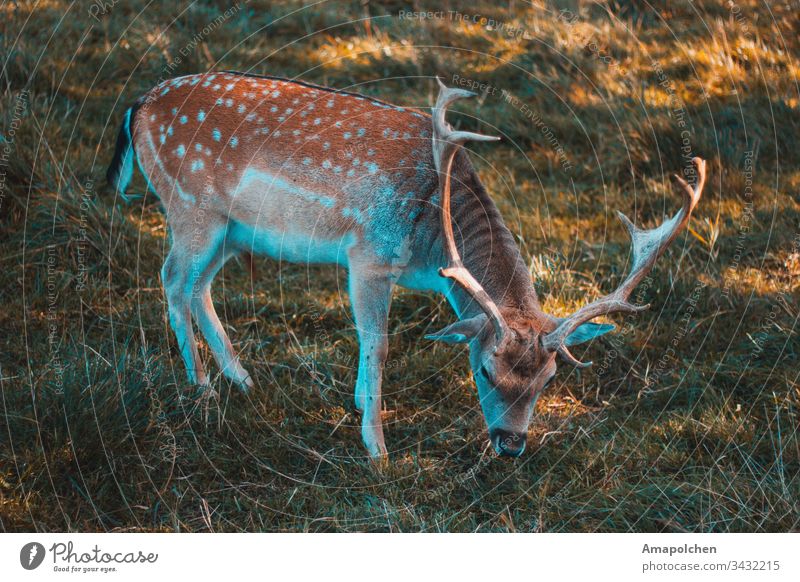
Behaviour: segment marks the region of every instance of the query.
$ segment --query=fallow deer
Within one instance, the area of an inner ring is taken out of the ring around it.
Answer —
[[[687,223],[701,195],[705,179],[705,162],[695,157],[696,181],[694,188],[676,176],[686,198],[679,213],[653,230],[640,230],[620,213],[634,243],[631,272],[616,291],[583,307],[565,319],[543,313],[523,257],[462,147],[465,142],[497,139],[452,129],[444,118],[448,105],[473,93],[442,85],[432,116],[365,96],[281,78],[226,72],[186,76],[159,84],[127,111],[107,178],[123,197],[136,163],[163,205],[173,242],[162,271],[169,316],[191,383],[209,384],[199,356],[191,319],[195,320],[224,375],[245,390],[253,386],[214,310],[210,289],[215,275],[230,257],[251,252],[293,262],[339,264],[348,268],[350,298],[360,346],[354,405],[362,412],[362,439],[373,458],[386,455],[381,417],[381,377],[388,350],[387,323],[393,286],[443,293],[459,320],[427,338],[450,343],[468,343],[473,374],[492,444],[500,455],[517,456],[523,452],[534,403],[556,373],[556,355],[572,366],[586,366],[572,357],[569,348],[613,330],[613,325],[591,323],[592,319],[617,312],[636,312],[646,308],[628,303],[629,295]]]

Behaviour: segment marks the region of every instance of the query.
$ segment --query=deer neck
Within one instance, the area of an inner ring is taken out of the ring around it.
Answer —
[[[499,211],[484,188],[468,161],[462,158],[459,164],[454,164],[454,173],[451,209],[456,242],[463,264],[481,284],[488,294],[501,310],[510,309],[526,313],[536,313],[541,311],[528,269],[512,234],[503,221]],[[464,290],[457,286],[452,286],[448,298],[459,318],[463,319],[480,314],[481,309]]]

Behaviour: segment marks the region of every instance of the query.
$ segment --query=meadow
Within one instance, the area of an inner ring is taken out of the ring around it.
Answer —
[[[41,0],[0,4],[0,531],[362,531],[751,532],[800,530],[800,340],[800,24],[795,3],[740,0],[565,2],[317,2],[137,2]],[[253,267],[231,260],[215,282],[214,303],[257,387],[245,396],[216,378],[211,398],[189,384],[168,322],[159,273],[170,244],[158,201],[138,173],[130,190],[140,195],[129,205],[114,196],[103,178],[126,107],[160,80],[189,73],[229,69],[294,78],[425,109],[436,99],[435,74],[451,85],[472,86],[479,98],[456,105],[450,117],[459,127],[503,136],[501,143],[470,145],[475,166],[520,245],[545,309],[560,316],[617,286],[629,262],[629,241],[614,212],[621,209],[639,225],[653,226],[677,209],[680,198],[671,181],[695,154],[709,161],[709,183],[687,231],[662,258],[639,296],[653,307],[640,315],[611,318],[619,329],[574,353],[595,366],[583,371],[562,364],[555,381],[538,401],[525,455],[513,460],[497,457],[488,445],[465,348],[431,343],[422,336],[454,319],[443,298],[399,289],[392,306],[390,352],[383,388],[389,464],[375,464],[366,457],[352,400],[358,348],[342,271],[333,267],[293,265],[257,258]]]

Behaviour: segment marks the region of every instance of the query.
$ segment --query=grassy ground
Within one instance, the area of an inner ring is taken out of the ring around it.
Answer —
[[[0,4],[0,389],[0,526],[1,530],[318,531],[796,531],[800,522],[798,332],[800,277],[800,41],[796,3],[751,1],[510,3],[437,3],[433,18],[407,18],[405,11],[426,9],[422,3],[241,3],[226,15],[224,2],[92,4],[54,0]],[[689,233],[663,258],[640,297],[654,306],[641,316],[617,320],[620,330],[575,355],[596,361],[589,371],[562,370],[537,406],[526,454],[518,460],[498,459],[489,451],[464,349],[429,344],[422,334],[453,318],[440,298],[400,291],[393,305],[385,400],[390,465],[378,468],[365,459],[351,402],[357,348],[341,271],[258,260],[255,279],[240,264],[230,263],[214,288],[218,310],[259,387],[246,397],[218,385],[219,400],[204,400],[188,385],[166,317],[158,273],[167,249],[165,224],[152,195],[131,205],[116,203],[102,180],[125,106],[160,79],[214,68],[247,70],[298,78],[425,108],[435,97],[434,73],[454,84],[453,74],[487,85],[480,100],[458,107],[461,126],[504,135],[502,144],[473,147],[475,164],[519,241],[546,307],[558,315],[615,286],[623,273],[629,248],[614,209],[650,226],[677,207],[668,176],[687,166],[686,153],[709,159],[710,181]]]

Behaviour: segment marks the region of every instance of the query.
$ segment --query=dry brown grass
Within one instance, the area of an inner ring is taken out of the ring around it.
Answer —
[[[86,6],[54,0],[0,6],[0,146],[9,148],[0,200],[2,278],[0,320],[0,526],[3,530],[354,531],[795,531],[800,520],[798,337],[800,262],[799,32],[796,7],[787,2],[635,2],[539,4],[450,3],[430,9],[483,15],[527,33],[513,38],[470,21],[398,19],[399,10],[423,10],[400,3],[327,3],[303,10],[298,2],[250,2],[213,30],[174,67],[174,57],[226,8],[221,2],[117,4],[93,20]],[[165,224],[152,195],[130,206],[115,204],[102,179],[125,106],[159,79],[214,68],[266,72],[360,91],[406,105],[427,107],[435,96],[431,75],[460,75],[498,88],[462,108],[461,125],[504,135],[503,144],[473,149],[478,170],[519,240],[547,309],[562,313],[619,282],[627,257],[627,241],[612,211],[620,209],[649,225],[676,207],[668,176],[684,166],[679,109],[683,109],[693,153],[710,161],[710,182],[689,234],[664,257],[643,297],[655,307],[578,356],[596,361],[588,373],[563,369],[538,406],[527,453],[516,462],[498,459],[485,449],[485,434],[463,350],[429,345],[423,332],[452,318],[441,299],[400,291],[392,307],[391,366],[386,378],[387,438],[393,463],[379,468],[365,459],[351,402],[357,344],[337,270],[260,261],[254,282],[243,267],[231,262],[214,288],[218,308],[259,387],[248,398],[219,386],[220,400],[203,400],[186,380],[166,319],[158,273],[166,250]],[[745,166],[749,150],[755,150],[752,207],[747,206]],[[501,89],[525,105],[549,132],[501,95]],[[661,360],[670,344],[676,355]]]

